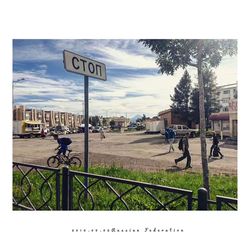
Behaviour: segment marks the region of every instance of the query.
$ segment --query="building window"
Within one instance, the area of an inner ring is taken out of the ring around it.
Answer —
[[[225,90],[224,89],[223,94],[230,94],[230,90]]]
[[[228,130],[229,130],[229,121],[223,121],[222,128],[223,131]]]
[[[219,131],[220,131],[220,121],[215,121],[213,122],[214,128],[214,130]]]
[[[230,99],[231,98],[226,98],[221,100],[223,101],[221,102],[225,103],[229,103]]]

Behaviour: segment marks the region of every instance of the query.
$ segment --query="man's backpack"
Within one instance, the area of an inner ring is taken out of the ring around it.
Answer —
[[[179,140],[178,149],[183,151],[183,138],[182,138]]]
[[[169,137],[169,133],[167,129],[165,131],[165,138],[168,139]]]
[[[65,138],[61,138],[60,141],[60,143],[66,145],[70,145],[72,142],[73,141],[69,138],[63,137]]]

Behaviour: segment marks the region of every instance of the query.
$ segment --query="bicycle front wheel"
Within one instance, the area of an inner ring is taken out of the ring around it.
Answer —
[[[71,157],[69,161],[71,163],[68,165],[75,167],[73,166],[80,167],[82,164],[81,160],[77,157]]]
[[[47,165],[50,167],[56,168],[60,165],[60,161],[58,157],[56,156],[53,156],[49,157],[47,161]]]

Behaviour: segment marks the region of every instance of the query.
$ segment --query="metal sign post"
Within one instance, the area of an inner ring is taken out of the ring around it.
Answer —
[[[77,54],[66,50],[64,50],[63,53],[64,63],[64,67],[67,71],[78,74],[84,75],[84,105],[85,109],[84,114],[85,112],[84,133],[84,172],[88,172],[88,162],[89,156],[88,158],[89,150],[88,146],[89,128],[89,100],[88,96],[89,88],[89,82],[88,78],[91,77],[102,80],[107,80],[106,72],[106,68],[105,64]],[[84,182],[85,187],[88,188],[88,179],[89,178],[85,177]],[[87,190],[86,188],[85,199],[87,196]]]
[[[88,144],[89,126],[89,104],[88,95],[89,83],[88,76],[84,76],[84,105],[85,109],[84,124],[84,172],[87,172],[88,174],[88,150],[89,152]],[[86,176],[84,179],[84,183],[85,187],[88,187],[88,179]],[[85,193],[85,196],[87,196],[87,193]]]

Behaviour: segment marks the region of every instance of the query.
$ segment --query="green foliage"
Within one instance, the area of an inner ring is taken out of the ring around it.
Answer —
[[[87,199],[84,198],[84,190],[81,183],[84,183],[84,177],[78,176],[73,181],[73,209],[76,210],[82,209],[87,210],[95,209],[93,210],[126,210],[126,206],[108,186],[111,185],[120,195],[132,188],[132,185],[119,183],[108,181],[98,181],[96,184],[97,179],[89,178],[89,192],[92,193],[87,195]],[[200,174],[185,172],[165,172],[167,171],[151,172],[133,171],[114,166],[109,167],[107,166],[96,166],[90,168],[91,173],[102,175],[115,177],[166,186],[192,190],[197,198],[197,191],[202,185],[202,177]],[[48,183],[43,184],[44,180],[36,171],[28,174],[31,186],[25,178],[23,179],[19,171],[13,171],[13,194],[16,200],[21,200],[24,196],[20,187],[22,181],[24,185],[22,187],[27,194],[30,187],[31,188],[29,199],[35,204],[37,208],[41,207],[42,210],[50,210],[47,206],[40,207],[44,204],[42,197],[49,202],[48,204],[52,209],[56,209],[55,184],[55,176],[51,176],[48,171],[43,171],[43,176],[49,179],[50,186],[53,191],[51,194]],[[122,197],[128,206],[130,210],[154,210],[158,208],[159,204],[142,189],[137,187],[130,192],[126,194]],[[222,176],[211,176],[211,198],[215,199],[216,195],[232,197],[237,197],[237,177]],[[164,203],[177,197],[178,195],[158,190],[147,189]],[[183,198],[170,204],[168,208],[172,210],[187,210],[187,200]],[[21,204],[29,205],[28,201],[24,200]],[[79,171],[79,167],[74,169]],[[44,188],[40,189],[42,184]]]
[[[200,116],[199,109],[199,88],[194,88],[192,91],[190,99],[190,107],[191,115],[192,119],[196,124],[199,123]]]
[[[24,176],[28,177],[26,178],[18,171],[13,171],[13,195],[17,202],[23,200],[22,205],[30,207],[30,202],[26,199],[24,199],[26,194],[30,200],[32,204],[34,204],[37,209],[45,210],[49,210],[49,206],[50,207],[55,210],[56,206],[56,195],[55,197],[56,184],[55,175],[51,174],[51,172],[46,170],[38,172],[33,170]],[[47,178],[48,182],[43,181]]]
[[[186,69],[182,77],[179,82],[176,86],[174,90],[174,95],[170,97],[173,103],[172,103],[171,107],[174,113],[175,112],[179,116],[181,120],[186,122],[186,126],[187,124],[189,127],[190,115],[190,110],[189,105],[190,101],[191,85],[191,78],[187,70]]]
[[[224,40],[212,39],[201,39],[203,40],[195,39],[160,39],[142,39],[138,41],[144,44],[143,45],[150,48],[157,56],[156,62],[159,67],[162,74],[165,73],[168,75],[173,75],[175,71],[181,68],[185,68],[188,66],[193,66],[197,67],[197,61],[199,43],[201,45],[202,53],[202,62],[204,66],[217,67],[220,63],[223,56],[227,55],[231,56],[237,54],[237,40],[229,39]]]
[[[113,127],[115,126],[115,121],[113,120],[110,121],[110,126]]]
[[[184,68],[189,64],[193,63],[193,58],[195,58],[196,49],[193,49],[197,47],[197,40],[170,39],[166,40],[151,40],[146,39],[146,40],[143,39],[138,42],[142,42],[145,46],[150,48],[157,56],[156,62],[160,69],[160,72],[172,75],[174,74],[174,72],[180,68]]]
[[[89,122],[92,126],[96,127],[94,126],[97,126],[101,124],[100,118],[97,116],[93,116],[89,118]]]
[[[182,67],[184,69],[188,66],[197,67],[199,91],[199,97],[200,103],[199,107],[200,115],[201,144],[201,152],[203,175],[203,186],[207,188],[208,192],[208,197],[210,197],[210,193],[208,171],[208,167],[205,137],[206,119],[205,120],[204,97],[204,85],[202,79],[202,71],[207,68],[212,67],[217,67],[220,63],[223,56],[228,55],[233,56],[231,55],[237,54],[237,40],[233,40],[227,39],[228,40],[206,39],[182,39],[154,40],[144,39],[139,41],[145,46],[149,48],[157,55],[156,62],[159,67],[159,71],[168,75],[173,75],[175,71]]]
[[[203,75],[204,93],[204,104],[205,114],[206,124],[206,128],[209,128],[209,117],[211,113],[218,112],[220,108],[219,103],[217,96],[216,89],[216,77],[215,73],[210,69],[212,68],[204,68],[202,75]],[[190,101],[191,102],[190,109],[191,117],[192,115],[192,120],[198,123],[199,119],[199,90],[198,86],[192,90]]]
[[[108,126],[108,123],[106,118],[103,118],[102,121],[102,126]]]

